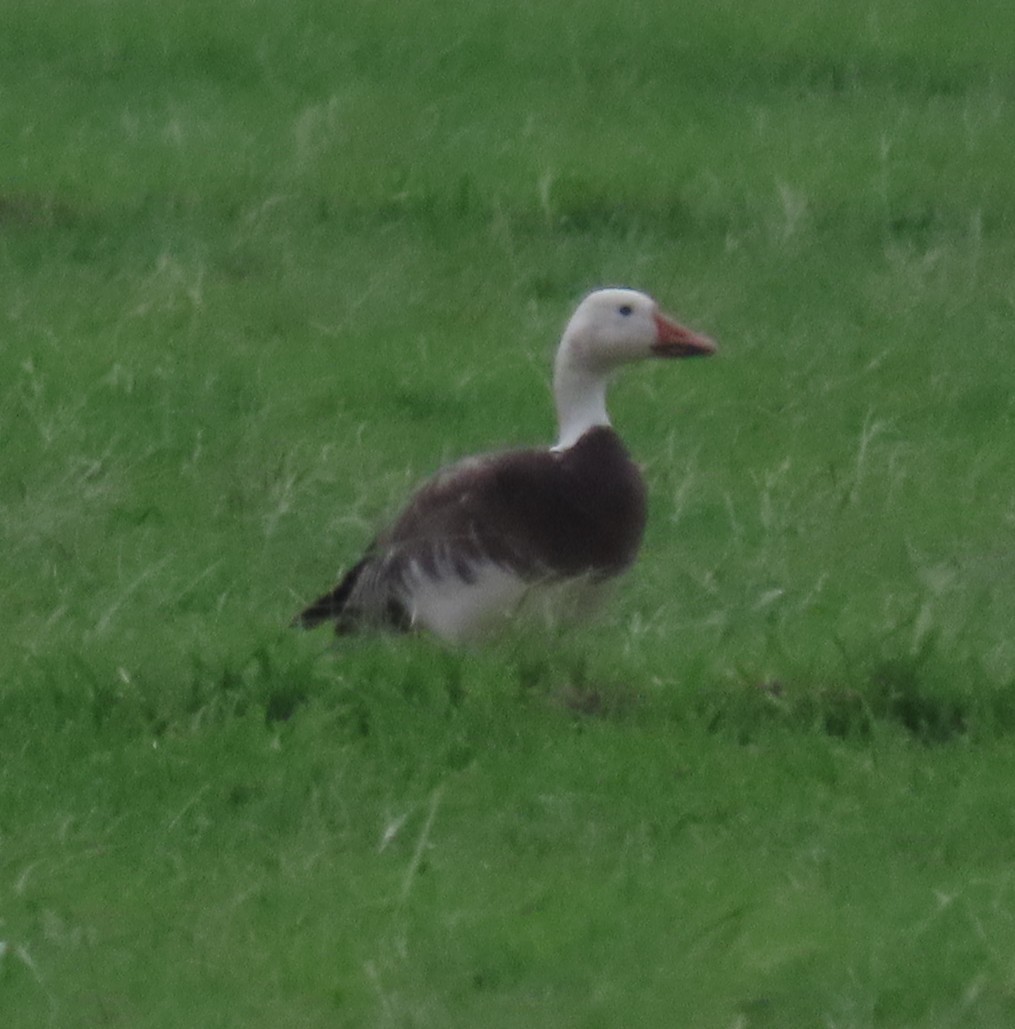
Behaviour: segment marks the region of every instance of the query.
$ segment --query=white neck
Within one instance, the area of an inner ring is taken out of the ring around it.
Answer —
[[[557,412],[559,437],[554,450],[563,450],[573,445],[590,429],[596,426],[610,426],[610,421],[606,409],[606,393],[609,375],[605,370],[594,371],[580,365],[572,357],[569,348],[565,346],[558,352],[554,378],[554,393]]]

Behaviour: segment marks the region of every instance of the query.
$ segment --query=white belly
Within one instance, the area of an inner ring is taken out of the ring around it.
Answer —
[[[453,574],[437,579],[430,578],[417,567],[412,572],[408,601],[413,623],[423,627],[449,642],[458,643],[478,638],[504,628],[507,621],[516,618],[552,629],[564,622],[587,618],[597,610],[606,591],[605,584],[592,581],[586,576],[554,582],[527,582],[512,572],[493,564],[482,564],[475,569],[475,581],[468,584]]]
[[[496,629],[498,624],[513,615],[531,586],[516,575],[493,564],[477,566],[475,581],[468,584],[454,575],[432,579],[416,567],[412,576],[408,599],[413,623],[421,625],[444,639],[455,643],[478,637]]]

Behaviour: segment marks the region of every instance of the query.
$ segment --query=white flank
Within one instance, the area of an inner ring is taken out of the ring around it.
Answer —
[[[518,576],[492,563],[485,563],[474,567],[475,581],[469,584],[454,575],[433,579],[414,566],[407,591],[413,623],[421,625],[449,642],[461,642],[481,636],[500,620],[512,614],[530,586]]]

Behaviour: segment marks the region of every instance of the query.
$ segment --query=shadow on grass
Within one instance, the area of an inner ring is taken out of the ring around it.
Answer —
[[[735,676],[719,672],[709,655],[687,656],[676,675],[659,679],[642,655],[620,655],[615,646],[509,644],[480,652],[453,651],[425,638],[343,640],[340,648],[321,635],[289,633],[224,654],[210,647],[187,662],[161,662],[158,672],[125,669],[107,654],[86,652],[34,664],[21,689],[4,694],[7,723],[46,724],[51,731],[119,737],[186,735],[238,719],[254,718],[270,729],[298,720],[308,707],[328,712],[339,735],[350,741],[381,737],[393,741],[419,724],[455,726],[451,734],[462,741],[455,764],[467,763],[478,738],[488,730],[523,733],[540,724],[598,722],[630,727],[689,728],[749,745],[771,732],[816,733],[861,744],[889,731],[928,746],[1000,736],[1015,731],[1015,683],[997,683],[977,664],[952,659],[937,636],[929,633],[917,648],[902,646],[895,636],[861,649],[839,643],[840,663],[835,671],[786,668],[776,677],[741,667]]]
[[[865,741],[886,730],[902,733],[921,744],[932,745],[963,739],[1003,736],[1015,730],[1015,683],[996,684],[978,663],[955,661],[944,651],[937,634],[930,634],[918,648],[900,648],[890,639],[857,653],[840,642],[843,670],[836,674],[818,672],[789,675],[785,680],[761,679],[742,669],[738,683],[721,685],[709,696],[698,694],[697,708],[711,731],[735,734],[745,742],[755,739],[763,728],[777,725],[800,731],[816,731],[835,738]]]

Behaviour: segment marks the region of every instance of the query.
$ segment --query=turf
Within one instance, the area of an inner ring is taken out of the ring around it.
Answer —
[[[0,1007],[9,1026],[1003,1026],[1014,1020],[1015,656],[1012,322],[1015,305],[1015,85],[1009,4],[764,2],[541,5],[440,0],[427,6],[238,0],[155,4],[6,0],[0,48],[0,601],[7,629],[0,641]],[[608,282],[638,285],[723,346],[714,361],[635,369],[616,385],[610,410],[650,479],[651,519],[643,557],[597,623],[552,636],[526,629],[482,650],[452,651],[424,638],[333,641],[285,628],[298,606],[329,585],[421,476],[462,453],[552,437],[547,370],[560,326],[583,291]]]

